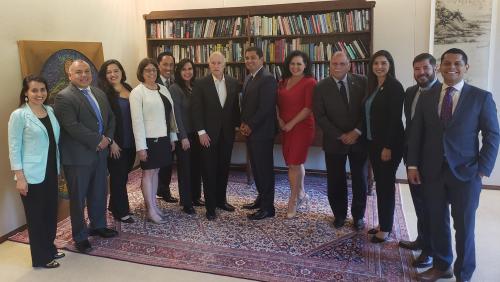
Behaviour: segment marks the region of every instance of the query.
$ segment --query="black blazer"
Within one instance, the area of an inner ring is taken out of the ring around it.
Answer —
[[[277,82],[270,72],[263,68],[257,72],[257,73],[253,79],[249,81],[251,75],[248,75],[245,80],[244,87],[244,91],[241,103],[241,121],[248,124],[252,131],[248,139],[249,141],[254,140],[260,140],[273,139],[278,131],[276,111],[277,87]]]
[[[379,89],[377,94],[374,99],[371,106],[370,116],[366,117],[366,100],[375,93],[368,93],[367,99],[365,99],[364,116],[363,120],[365,130],[362,131],[366,134],[366,118],[370,118],[370,126],[372,138],[372,141],[384,148],[387,148],[393,150],[402,150],[404,145],[404,130],[402,120],[402,112],[405,94],[403,87],[399,81],[392,77],[388,76],[383,84]]]
[[[212,142],[217,143],[222,129],[225,136],[234,140],[235,128],[240,125],[239,94],[241,90],[240,83],[235,79],[229,76],[225,75],[225,80],[227,96],[225,102],[224,107],[221,106],[220,102],[213,78],[212,73],[206,76],[197,80],[193,88],[191,102],[191,107],[193,127],[195,131],[205,130],[209,136]]]
[[[340,136],[345,133],[357,129],[363,133],[363,103],[366,91],[366,77],[354,74],[347,74],[347,86],[349,90],[349,107],[345,106],[335,81],[332,77],[328,77],[320,81],[314,89],[313,104],[313,110],[316,122],[323,132],[323,150],[328,153],[347,153],[351,147],[353,151],[365,151],[366,148],[363,136],[359,138],[357,143],[353,145],[346,145],[339,140]]]
[[[123,118],[121,109],[119,103],[119,95],[114,89],[110,87],[106,89],[102,89],[105,93],[112,111],[115,117],[115,125],[114,140],[112,140],[118,144],[118,146],[122,147],[123,143],[122,144],[123,134]],[[123,83],[124,87],[130,92],[132,89],[130,85]],[[132,148],[135,147],[134,143],[134,139],[132,139]],[[131,130],[132,132],[132,127]]]

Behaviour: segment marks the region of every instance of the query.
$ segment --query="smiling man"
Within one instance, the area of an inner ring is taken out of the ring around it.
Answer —
[[[469,67],[467,56],[461,49],[452,48],[442,54],[440,70],[443,78],[443,87],[435,87],[424,95],[420,96],[412,122],[408,144],[408,180],[413,184],[421,184],[428,210],[433,213],[429,218],[430,238],[433,249],[433,267],[419,275],[420,281],[435,281],[441,278],[450,278],[455,274],[457,281],[469,281],[476,267],[474,234],[476,210],[478,206],[483,176],[489,176],[493,169],[498,152],[499,140],[499,127],[495,103],[490,92],[472,86],[464,82],[464,76]],[[450,203],[456,236],[456,250],[457,256],[452,272],[453,253],[450,227],[449,210]],[[481,149],[478,137],[480,131],[482,135]]]

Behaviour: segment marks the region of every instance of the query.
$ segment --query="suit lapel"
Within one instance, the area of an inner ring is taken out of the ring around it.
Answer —
[[[71,84],[73,88],[72,91],[76,98],[80,100],[81,103],[85,105],[90,113],[97,119],[96,113],[94,111],[88,100],[84,95],[81,90],[77,87],[75,85]]]
[[[468,84],[464,83],[464,85],[461,92],[454,111],[453,112],[451,120],[448,124],[449,127],[459,116],[464,110],[466,108],[467,102],[470,96],[470,88]]]
[[[214,99],[216,100],[216,104],[222,109],[222,107],[220,103],[220,101],[217,90],[215,84],[212,74],[209,74],[208,78],[209,80],[209,87],[212,89],[209,89],[208,93],[211,93],[212,99]],[[227,92],[227,89],[226,90]]]
[[[31,121],[42,129],[47,136],[48,136],[48,133],[46,128],[39,119],[32,111],[30,107],[26,104],[26,115]],[[48,115],[48,110],[47,113]]]

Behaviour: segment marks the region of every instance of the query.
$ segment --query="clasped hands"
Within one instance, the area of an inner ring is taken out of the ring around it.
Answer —
[[[242,134],[242,135],[247,137],[251,135],[252,131],[252,130],[249,126],[249,125],[243,122],[242,122],[239,129],[241,134]]]
[[[352,145],[356,143],[358,138],[360,137],[359,133],[354,130],[350,130],[352,131],[345,133],[340,136],[340,140],[346,145]]]

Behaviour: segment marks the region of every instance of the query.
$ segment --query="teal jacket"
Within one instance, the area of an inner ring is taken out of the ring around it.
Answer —
[[[8,124],[8,131],[9,153],[11,168],[13,170],[23,170],[26,179],[29,184],[37,184],[43,182],[45,177],[47,160],[48,156],[49,140],[47,129],[31,110],[32,109],[26,104],[12,112]],[[58,143],[59,143],[60,128],[53,110],[50,106],[44,106],[50,119],[57,147],[56,149],[57,159],[57,171],[60,172]]]

